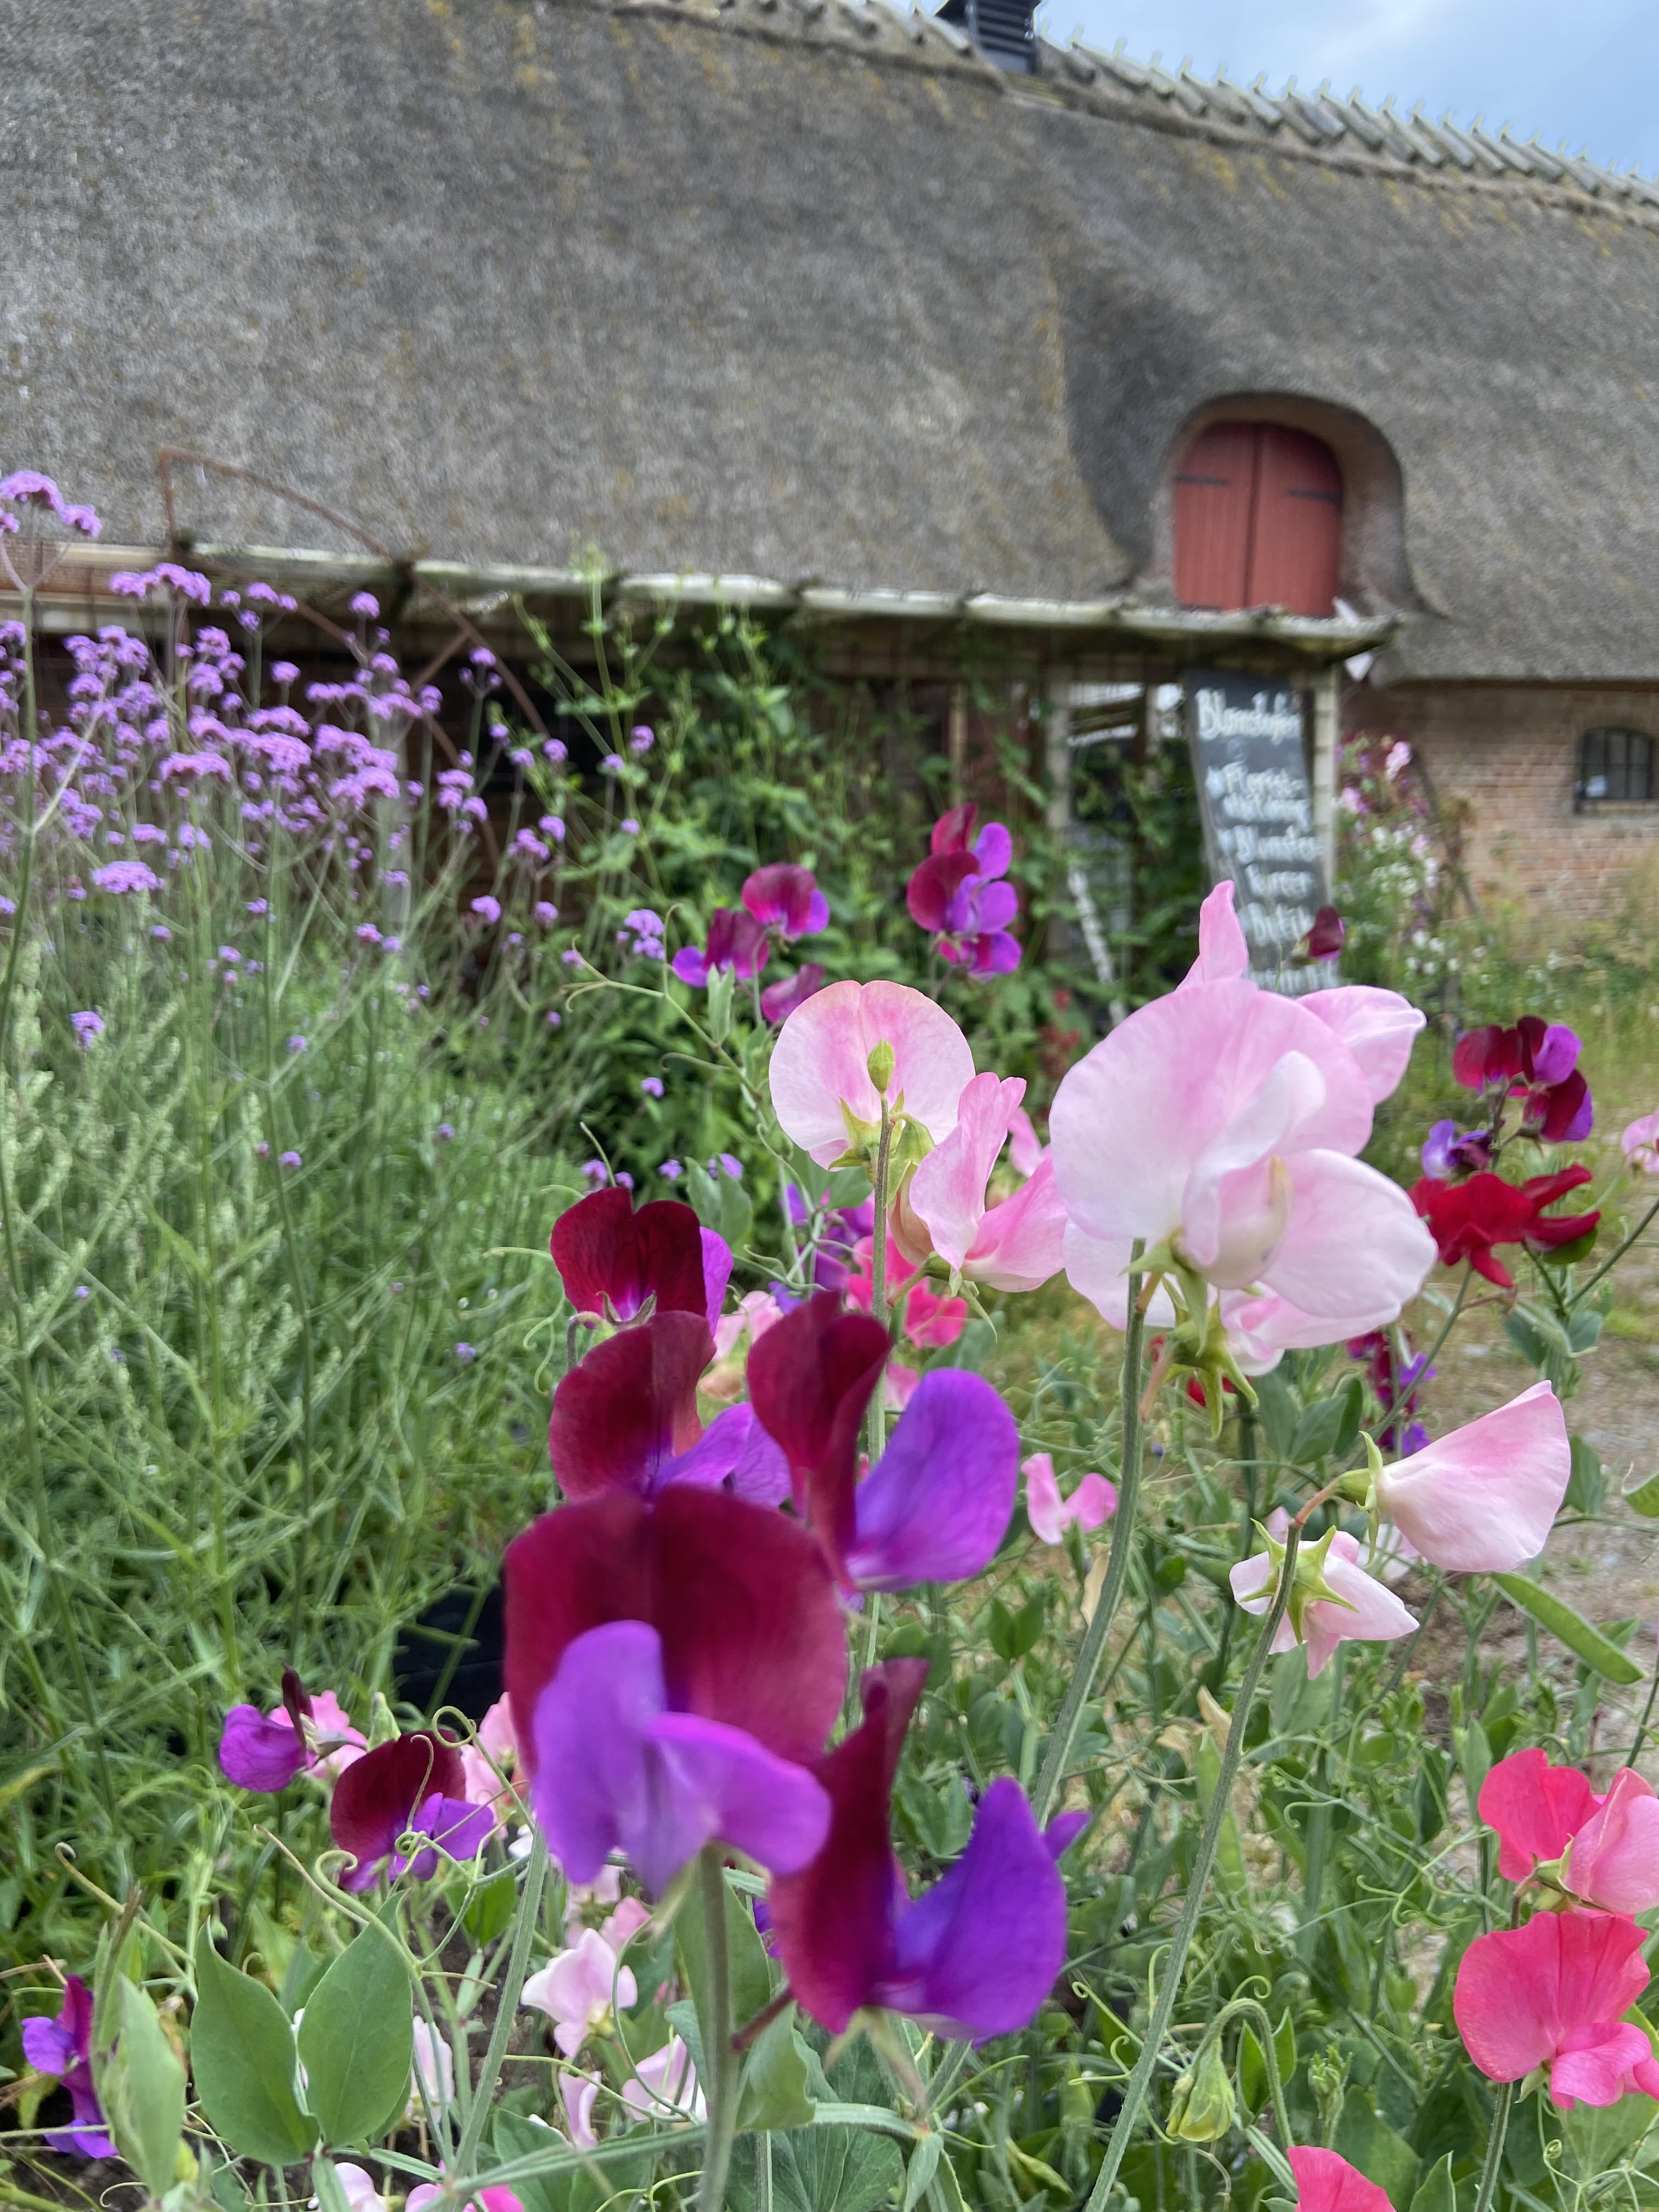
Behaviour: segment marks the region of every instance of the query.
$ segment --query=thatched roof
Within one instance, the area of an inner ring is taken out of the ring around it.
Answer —
[[[1331,102],[1259,97],[1047,47],[1037,79],[1001,76],[942,27],[842,0],[0,0],[0,466],[44,466],[134,544],[160,538],[155,449],[186,445],[304,488],[404,549],[461,562],[576,567],[590,547],[622,569],[818,580],[839,587],[1079,602],[1160,591],[1158,521],[1171,447],[1197,410],[1232,392],[1302,395],[1364,419],[1403,480],[1404,553],[1382,554],[1370,613],[1390,596],[1410,611],[1389,667],[1413,677],[1659,678],[1659,191],[1555,157]],[[180,521],[220,540],[325,547],[324,524],[247,487],[206,479],[187,488]]]

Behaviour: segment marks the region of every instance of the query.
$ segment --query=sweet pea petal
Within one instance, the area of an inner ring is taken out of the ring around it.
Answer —
[[[1425,1281],[1435,1261],[1435,1242],[1401,1187],[1370,1167],[1338,1152],[1310,1149],[1288,1162],[1292,1199],[1286,1231],[1260,1278],[1263,1286],[1310,1317],[1325,1316],[1330,1332],[1315,1340],[1323,1344],[1358,1334],[1393,1320]]]
[[[696,1383],[714,1356],[714,1340],[701,1312],[669,1310],[616,1334],[593,1348],[561,1379],[554,1395],[548,1433],[551,1468],[567,1498],[580,1501],[616,1488],[651,1495],[672,1460],[692,1447],[700,1432],[696,1408]]]
[[[1512,1571],[1541,1553],[1564,1498],[1571,1473],[1571,1449],[1563,1411],[1550,1383],[1541,1381],[1510,1402],[1431,1443],[1412,1456],[1384,1468],[1376,1480],[1378,1504],[1425,1559],[1454,1571]]]
[[[958,1100],[956,1127],[921,1162],[910,1181],[908,1208],[926,1225],[934,1250],[953,1268],[961,1269],[980,1231],[988,1182],[1027,1087],[1022,1079],[1001,1079],[988,1072],[973,1077]]]
[[[1203,982],[1246,978],[1249,964],[1249,946],[1235,910],[1235,884],[1225,878],[1215,885],[1201,904],[1199,923],[1199,956],[1177,989],[1184,991]]]
[[[230,1708],[226,1716],[219,1751],[220,1765],[228,1778],[244,1789],[268,1793],[281,1790],[301,1770],[313,1764],[313,1757],[285,1711],[267,1717],[249,1704]]]
[[[1616,1772],[1600,1806],[1571,1838],[1563,1879],[1571,1892],[1589,1903],[1617,1913],[1636,1914],[1659,1905],[1659,1799],[1646,1779],[1628,1766]]]
[[[779,1034],[770,1066],[771,1100],[783,1130],[821,1165],[829,1165],[847,1148],[843,1103],[857,1119],[872,1124],[879,1121],[880,1101],[868,1074],[867,1060],[874,1047],[886,1042],[894,1050],[894,1070],[887,1094],[892,1103],[903,1097],[905,1110],[939,1144],[955,1126],[957,1101],[975,1073],[970,1048],[955,1022],[924,994],[897,983],[845,981],[827,987],[791,1013]]]
[[[920,1582],[959,1580],[981,1572],[994,1555],[1009,1522],[1017,1488],[1019,1437],[1012,1415],[995,1389],[971,1371],[939,1368],[921,1379],[881,1460],[854,1492],[855,1535],[845,1555],[849,1577],[858,1588],[889,1590],[910,1587]]]
[[[1393,2212],[1391,2201],[1382,2187],[1369,2180],[1337,2152],[1319,2148],[1289,2147],[1285,2154],[1297,2184],[1297,2212]]]
[[[885,1327],[862,1315],[843,1314],[836,1294],[819,1291],[773,1327],[751,1349],[748,1370],[750,1397],[757,1419],[783,1449],[790,1466],[796,1507],[811,1522],[838,1575],[854,1534],[853,1498],[861,1426],[866,1409],[887,1364],[890,1346]]]
[[[1552,1766],[1542,1749],[1531,1747],[1494,1765],[1482,1784],[1477,1804],[1480,1818],[1498,1834],[1499,1843],[1498,1872],[1504,1879],[1517,1883],[1530,1875],[1537,1865],[1560,1859],[1576,1832],[1589,1820],[1601,1802],[1585,1776],[1575,1766]]]
[[[672,1310],[706,1316],[708,1300],[702,1228],[694,1209],[677,1200],[654,1200],[635,1209],[629,1191],[615,1186],[591,1194],[561,1215],[554,1226],[550,1248],[568,1298],[577,1311],[631,1319],[652,1297],[658,1314]]]
[[[1404,1076],[1417,1036],[1425,1026],[1426,1016],[1398,993],[1368,986],[1346,986],[1308,994],[1299,1003],[1334,1032],[1347,1047],[1366,1077],[1373,1102],[1380,1103],[1392,1094]]]

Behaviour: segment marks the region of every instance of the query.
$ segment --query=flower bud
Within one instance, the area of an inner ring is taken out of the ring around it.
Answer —
[[[1169,2135],[1179,2141],[1199,2143],[1218,2141],[1231,2129],[1236,2118],[1236,2099],[1218,2039],[1211,2039],[1200,2051],[1195,2066],[1179,2077],[1172,2094],[1167,2125]]]
[[[884,1039],[872,1048],[867,1057],[866,1068],[871,1081],[878,1094],[884,1095],[892,1078],[895,1064],[895,1051],[891,1043]]]

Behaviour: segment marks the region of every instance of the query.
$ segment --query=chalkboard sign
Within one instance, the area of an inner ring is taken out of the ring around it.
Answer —
[[[1264,985],[1294,996],[1336,981],[1334,962],[1297,962],[1294,954],[1328,896],[1314,821],[1305,745],[1304,696],[1284,682],[1212,670],[1192,670],[1185,677],[1187,726],[1212,880],[1231,879],[1236,886],[1236,907],[1249,951],[1251,976]]]

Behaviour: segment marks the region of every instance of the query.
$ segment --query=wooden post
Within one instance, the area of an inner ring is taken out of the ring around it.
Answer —
[[[1313,732],[1311,792],[1313,823],[1328,898],[1336,898],[1334,808],[1340,716],[1340,664],[1334,664],[1316,678],[1313,689]]]
[[[1048,796],[1045,821],[1051,834],[1064,845],[1071,828],[1071,771],[1072,684],[1061,672],[1050,672],[1044,684],[1045,711],[1045,761]],[[1070,942],[1070,925],[1061,915],[1050,915],[1047,926],[1048,951],[1063,956]]]
[[[966,683],[957,680],[950,685],[947,716],[947,749],[953,797],[958,804],[963,799],[966,765],[968,728],[968,701]]]

